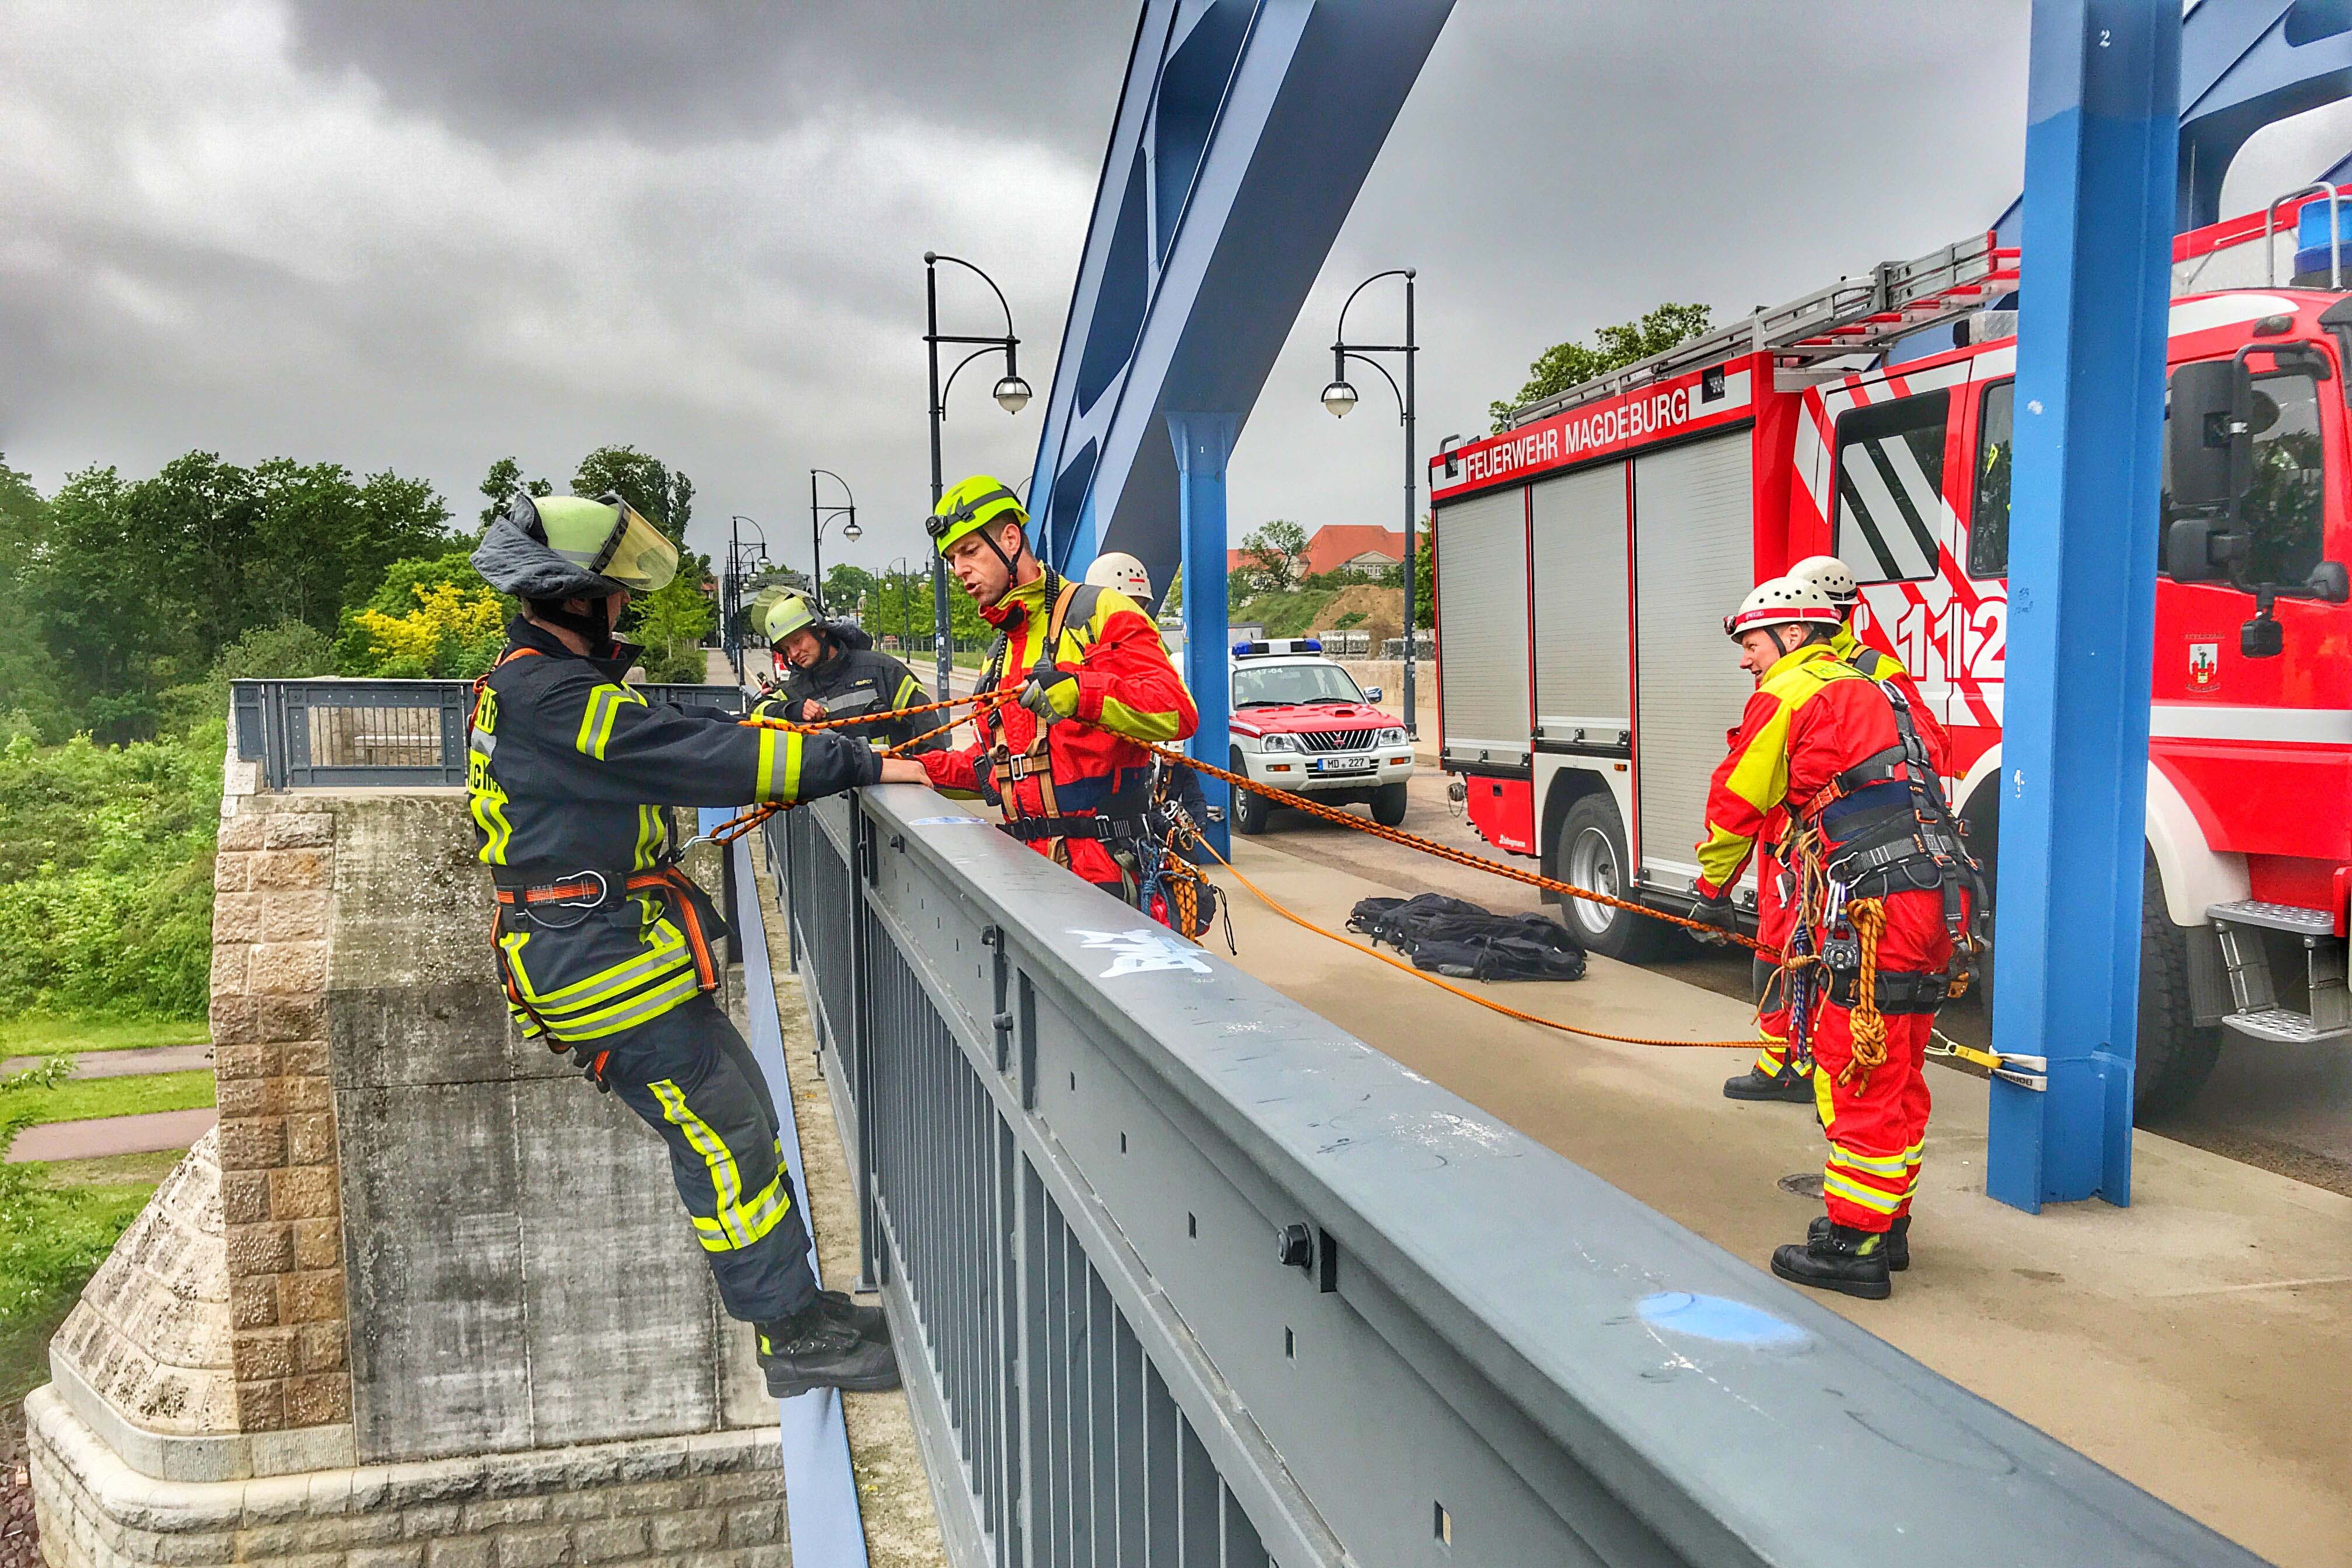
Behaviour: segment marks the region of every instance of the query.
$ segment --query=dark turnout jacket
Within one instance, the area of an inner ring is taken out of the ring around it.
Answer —
[[[621,679],[633,649],[604,661],[576,655],[551,634],[518,617],[499,662],[478,684],[469,736],[468,795],[479,859],[491,868],[501,894],[498,939],[509,1000],[525,1028],[568,1041],[599,1037],[654,1018],[715,983],[709,946],[716,919],[690,903],[691,885],[674,871],[668,806],[727,806],[807,798],[877,782],[880,763],[869,747],[828,732],[799,734],[742,724],[730,716],[654,702]],[[527,890],[575,889],[537,903]]]
[[[931,699],[899,659],[874,648],[871,636],[857,626],[828,622],[814,629],[828,652],[812,669],[790,668],[773,692],[752,706],[753,715],[802,722],[802,704],[812,698],[824,707],[825,719],[840,720],[925,706]],[[923,713],[847,726],[831,732],[885,746],[897,746],[945,722],[947,714]],[[933,736],[911,748],[918,752],[937,749],[945,743],[945,735]]]

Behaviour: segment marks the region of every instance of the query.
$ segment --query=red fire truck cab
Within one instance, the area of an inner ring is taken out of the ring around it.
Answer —
[[[2015,358],[2012,315],[1986,308],[2014,297],[2016,257],[1986,237],[1822,292],[1519,413],[1511,427],[1433,461],[1442,766],[1465,777],[1470,822],[1486,839],[1574,884],[1675,910],[1690,903],[1706,783],[1751,689],[1721,620],[1753,584],[1814,552],[1840,555],[1864,584],[1858,631],[1904,661],[1955,741],[1951,795],[1989,868],[1997,863]],[[2225,1024],[2254,1038],[2303,1041],[2352,1035],[2346,980],[2347,878],[2352,876],[2352,617],[2344,563],[2352,562],[2351,299],[2325,289],[2263,288],[2185,295],[2171,309],[2172,405],[2203,421],[2233,482],[2222,506],[2175,508],[2168,452],[2156,632],[2137,1097],[2143,1109],[2185,1100],[2210,1072]],[[1574,900],[1562,913],[1596,951],[1636,961],[1684,939],[1673,927]],[[1958,347],[1889,366],[1881,345],[1949,322]],[[2179,272],[2226,275],[2193,235]],[[2182,379],[2182,365],[2223,367]]]

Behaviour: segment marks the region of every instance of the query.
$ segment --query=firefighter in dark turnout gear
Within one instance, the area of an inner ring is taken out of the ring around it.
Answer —
[[[786,593],[766,608],[759,627],[772,646],[779,667],[780,683],[752,706],[751,714],[803,723],[861,718],[885,712],[899,716],[845,727],[845,732],[878,746],[899,747],[940,726],[940,715],[903,715],[900,710],[926,706],[931,699],[901,661],[874,648],[871,637],[857,626],[821,619],[804,597]],[[944,735],[932,735],[909,748],[917,753],[944,746]]]
[[[677,1185],[729,1313],[755,1324],[770,1390],[780,1397],[823,1386],[895,1387],[898,1371],[880,1311],[816,1289],[805,1227],[782,1162],[775,1109],[749,1049],[710,995],[719,977],[713,945],[726,932],[709,898],[679,869],[667,807],[793,801],[884,780],[919,782],[918,764],[883,760],[861,742],[743,725],[723,716],[652,703],[621,679],[637,650],[613,638],[612,624],[633,593],[657,590],[676,574],[672,543],[621,499],[515,496],[472,555],[486,582],[524,601],[498,663],[478,684],[469,742],[469,795],[479,855],[496,881],[496,955],[511,1009],[525,1031],[572,1055],[594,1082],[618,1096],[668,1142]]]

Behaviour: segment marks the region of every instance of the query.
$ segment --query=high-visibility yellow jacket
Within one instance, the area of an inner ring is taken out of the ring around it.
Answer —
[[[1077,584],[1066,615],[1053,626],[1055,606],[1045,604],[1045,576],[1016,587],[982,614],[1000,631],[993,689],[1010,695],[1028,682],[1048,629],[1058,635],[1045,662],[1076,676],[1078,689],[1074,720],[1045,727],[1043,773],[1027,772],[1021,760],[1039,739],[1039,719],[1015,702],[976,717],[979,739],[962,751],[931,752],[920,758],[935,788],[975,792],[1018,816],[1086,816],[1129,803],[1139,813],[1155,758],[1142,742],[1174,742],[1191,735],[1199,724],[1197,708],[1160,641],[1158,628],[1135,602],[1115,589]],[[1121,871],[1102,845],[1089,839],[1037,839],[1034,845],[1091,881],[1116,881]]]
[[[1848,624],[1838,626],[1830,645],[1838,658],[1853,666],[1870,679],[1891,685],[1902,693],[1932,763],[1940,776],[1951,773],[1950,741],[1939,717],[1930,709],[1914,677],[1895,656],[1861,642]]]
[[[1874,681],[1837,658],[1832,645],[1815,642],[1783,656],[1768,669],[1748,703],[1727,755],[1713,774],[1708,793],[1704,837],[1696,847],[1701,896],[1717,897],[1736,880],[1778,807],[1801,813],[1842,772],[1901,743],[1890,701]]]

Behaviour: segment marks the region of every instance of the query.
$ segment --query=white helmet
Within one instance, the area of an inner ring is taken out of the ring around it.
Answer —
[[[1809,557],[1794,565],[1786,575],[1790,581],[1818,588],[1840,607],[1852,607],[1859,598],[1859,585],[1852,570],[1837,557],[1824,554]]]
[[[1150,595],[1150,581],[1147,571],[1138,557],[1124,552],[1108,552],[1097,556],[1086,572],[1085,582],[1092,585],[1113,588],[1142,605]]]
[[[1757,585],[1744,599],[1737,611],[1724,619],[1725,634],[1736,639],[1748,631],[1793,623],[1817,625],[1833,628],[1842,624],[1843,616],[1826,593],[1814,585],[1786,576],[1768,580]]]

